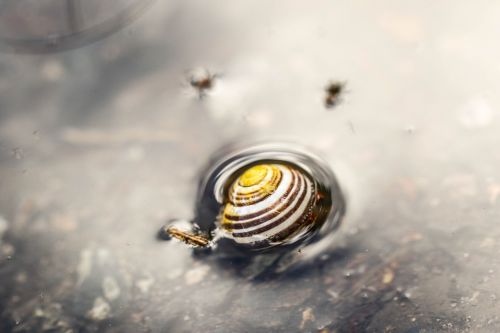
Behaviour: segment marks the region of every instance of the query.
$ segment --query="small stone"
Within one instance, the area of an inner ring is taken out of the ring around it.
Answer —
[[[331,289],[327,289],[327,293],[333,298],[331,299],[337,299],[339,297],[339,293],[334,290],[330,288]]]
[[[78,223],[75,217],[69,214],[57,214],[52,218],[51,223],[51,225],[55,228],[62,231],[67,232],[73,231],[78,227]]]
[[[92,264],[92,251],[89,249],[85,249],[81,251],[80,255],[80,259],[79,263],[77,267],[77,273],[78,277],[77,284],[79,285],[90,275]]]
[[[308,307],[302,313],[302,320],[300,325],[300,329],[303,330],[305,327],[306,323],[311,321],[311,322],[315,320],[315,317],[312,308]]]
[[[118,284],[114,278],[110,276],[106,276],[103,280],[102,285],[103,292],[105,297],[110,301],[114,300],[119,297],[120,293],[120,288]]]
[[[136,282],[136,286],[141,292],[141,293],[145,294],[149,292],[150,288],[154,283],[155,280],[154,279],[152,276],[148,276],[139,280]]]
[[[207,274],[211,268],[207,265],[200,265],[200,266],[193,268],[187,272],[186,273],[184,277],[185,277],[185,281],[187,285],[192,285],[197,284],[202,281]]]
[[[16,283],[23,284],[27,282],[28,278],[26,272],[18,272],[20,273],[16,274],[15,279]]]
[[[382,281],[383,284],[389,284],[393,281],[394,277],[395,276],[394,271],[389,268],[386,268],[386,269],[383,276]]]
[[[89,310],[87,314],[89,318],[96,321],[100,321],[105,319],[109,317],[111,312],[111,308],[109,304],[101,297],[97,297],[94,302],[93,308]]]

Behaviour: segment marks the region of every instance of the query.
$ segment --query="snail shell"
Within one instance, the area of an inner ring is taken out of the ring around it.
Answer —
[[[338,227],[345,211],[345,199],[333,173],[323,161],[305,151],[283,144],[262,144],[245,147],[231,147],[216,155],[204,171],[199,185],[194,219],[187,224],[175,219],[160,229],[158,237],[166,240],[174,238],[196,248],[206,249],[223,255],[236,257],[262,253],[272,250],[281,253],[315,242]]]
[[[256,249],[260,249],[289,243],[307,235],[311,229],[321,226],[325,220],[325,214],[320,214],[323,194],[316,183],[305,171],[289,164],[281,163],[265,163],[250,166],[230,185],[219,221],[220,227],[226,237],[231,238],[236,243]]]

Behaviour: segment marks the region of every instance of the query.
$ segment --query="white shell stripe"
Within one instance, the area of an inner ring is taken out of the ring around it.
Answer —
[[[247,206],[235,206],[231,215],[242,216],[255,213],[263,210],[269,207],[274,203],[278,201],[283,197],[290,185],[292,181],[292,171],[281,166],[278,166],[282,172],[283,176],[281,182],[276,190],[270,196],[263,200],[253,205]]]
[[[277,167],[273,167],[272,176],[269,182],[261,182],[261,188],[256,191],[246,193],[242,193],[241,189],[245,189],[240,185],[233,185],[232,191],[230,197],[230,203],[236,206],[246,206],[251,205],[263,200],[268,197],[274,192],[281,182],[282,173]]]
[[[248,232],[254,230],[259,229],[272,223],[280,219],[292,210],[298,206],[299,201],[305,190],[304,185],[304,177],[301,175],[297,175],[298,177],[297,181],[294,186],[291,192],[297,191],[298,192],[293,202],[282,202],[279,206],[272,210],[256,217],[252,219],[243,220],[232,222],[235,224],[246,223],[255,221],[261,219],[265,219],[266,215],[271,215],[277,211],[280,213],[273,218],[261,223],[257,225],[235,231],[234,234],[235,236],[241,233]],[[308,198],[304,198],[305,201]]]
[[[312,195],[312,189],[311,182],[307,178],[303,178],[306,180],[306,185],[305,187],[307,192],[304,200],[300,203],[300,207],[286,220],[282,223],[271,229],[256,235],[247,237],[232,237],[237,243],[246,244],[268,239],[274,236],[283,231],[295,223],[299,221],[303,217],[304,213],[308,208],[309,203]]]

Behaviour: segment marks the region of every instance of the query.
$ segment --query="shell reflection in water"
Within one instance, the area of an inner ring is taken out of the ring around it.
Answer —
[[[178,226],[174,223],[163,227],[163,233],[168,238],[175,238],[195,247],[207,247],[248,253],[258,251],[286,249],[307,244],[337,227],[344,212],[344,199],[334,176],[330,169],[318,158],[304,152],[281,145],[259,145],[230,152],[226,152],[210,166],[201,184],[199,191],[196,217],[190,228]]]

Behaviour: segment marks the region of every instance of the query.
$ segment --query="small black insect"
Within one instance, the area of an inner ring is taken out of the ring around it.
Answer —
[[[345,82],[333,81],[335,82],[330,82],[326,88],[325,89],[326,94],[324,102],[326,108],[332,108],[339,104],[342,100],[342,95],[345,90],[345,86],[346,84]]]
[[[199,70],[192,71],[189,75],[189,85],[197,91],[199,99],[201,99],[207,95],[207,91],[211,90],[214,87],[216,79],[220,76],[217,74],[213,74],[206,69],[197,69]]]

